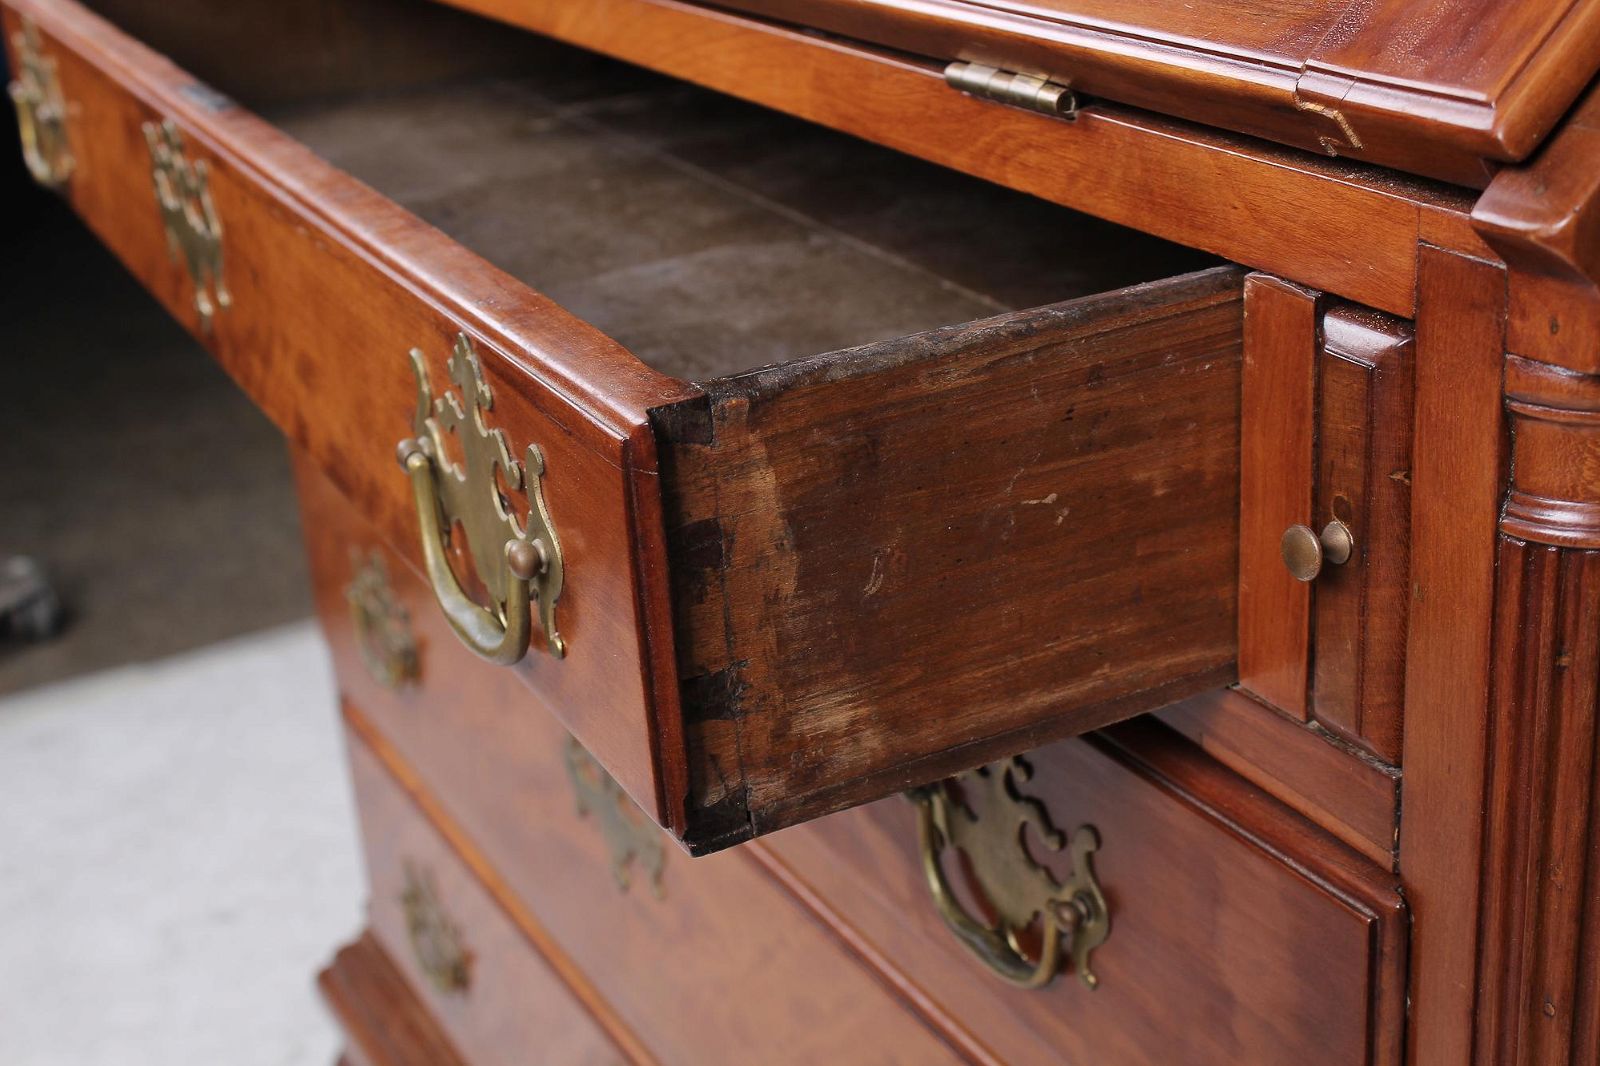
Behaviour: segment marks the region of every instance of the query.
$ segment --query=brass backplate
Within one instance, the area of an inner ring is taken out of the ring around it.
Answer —
[[[513,572],[508,563],[508,547],[527,547],[538,561],[532,578],[540,622],[550,654],[563,658],[567,643],[556,627],[555,611],[565,583],[561,545],[543,495],[544,455],[537,445],[529,444],[520,463],[513,459],[505,431],[487,426],[485,415],[493,409],[493,395],[471,338],[463,333],[457,335],[446,369],[460,393],[444,390],[436,397],[431,389],[423,351],[409,351],[418,389],[412,427],[420,447],[435,467],[436,507],[445,538],[459,525],[476,575],[495,604],[502,607],[511,599],[511,582],[530,580]],[[529,504],[524,520],[518,521],[503,491],[524,491]],[[453,438],[462,458],[459,464],[450,458],[446,439]]]
[[[1031,988],[1044,986],[1055,976],[1062,941],[1073,968],[1087,988],[1098,987],[1098,978],[1090,967],[1090,956],[1110,935],[1109,909],[1094,872],[1092,855],[1100,847],[1097,830],[1083,825],[1069,837],[1057,829],[1043,803],[1021,791],[1033,772],[1027,761],[1019,757],[992,764],[910,794],[920,808],[924,867],[939,911],[949,927],[989,966],[1012,983]],[[976,919],[960,903],[945,872],[943,852],[957,849],[965,861],[966,879],[995,916],[992,921]],[[1071,872],[1063,882],[1037,858],[1070,850]],[[1038,943],[1038,949],[1024,948],[1030,939]]]
[[[565,746],[565,761],[575,795],[578,815],[595,817],[608,848],[613,876],[621,890],[628,891],[631,881],[630,870],[636,866],[647,877],[652,893],[658,898],[665,896],[662,882],[665,859],[661,830],[642,811],[580,743],[569,736]]]
[[[357,648],[366,669],[380,684],[392,689],[398,689],[416,682],[420,673],[420,658],[417,642],[411,628],[409,614],[394,594],[382,554],[376,551],[365,554],[352,549],[353,577],[344,591],[357,637]]]
[[[459,928],[443,908],[430,870],[408,859],[403,866],[404,883],[401,898],[409,939],[419,966],[430,983],[442,994],[461,995],[471,987],[473,955],[464,945]]]
[[[223,230],[212,201],[209,184],[209,168],[205,160],[190,160],[186,154],[183,136],[177,124],[169,119],[159,122],[146,122],[141,126],[150,152],[155,196],[165,231],[171,257],[184,266],[194,287],[194,304],[203,329],[209,329],[216,310],[230,306],[232,299],[223,277]]]
[[[16,111],[24,158],[29,172],[38,183],[48,188],[58,188],[68,180],[75,166],[67,131],[68,108],[61,91],[55,60],[44,53],[40,34],[32,20],[23,18],[20,31],[11,38],[18,68],[8,90]]]

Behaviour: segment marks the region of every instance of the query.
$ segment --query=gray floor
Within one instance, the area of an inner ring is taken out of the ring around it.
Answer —
[[[0,339],[7,357],[7,385],[0,392],[0,555],[33,554],[51,569],[70,609],[71,624],[60,640],[34,645],[0,639],[0,693],[122,663],[154,658],[310,615],[309,591],[286,453],[277,432],[197,345],[54,198],[26,186],[8,198],[0,234],[10,270],[0,292]]]
[[[313,992],[313,972],[358,929],[362,880],[329,664],[309,622],[147,664],[123,667],[0,700],[0,979],[0,1063],[19,1066],[327,1066],[336,1055],[336,1032]]]
[[[177,327],[57,201],[19,180],[9,157],[0,162],[0,243],[8,268],[0,294],[0,332],[9,374],[0,395],[0,555],[33,554],[52,570],[69,608],[71,624],[58,640],[33,645],[0,638],[0,737],[0,1066],[326,1066],[338,1039],[313,990],[314,971],[357,929],[364,889],[329,668],[309,622],[310,596],[286,455],[277,433],[195,343]]]

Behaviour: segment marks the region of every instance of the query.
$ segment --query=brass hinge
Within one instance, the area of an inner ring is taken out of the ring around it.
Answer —
[[[1069,86],[1035,75],[1001,70],[994,67],[963,61],[955,61],[946,66],[944,74],[947,84],[961,91],[977,97],[1052,116],[1070,119],[1075,118],[1079,107],[1077,96]]]

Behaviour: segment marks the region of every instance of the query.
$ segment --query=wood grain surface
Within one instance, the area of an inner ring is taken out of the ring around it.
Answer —
[[[1400,1056],[1406,920],[1395,876],[1377,870],[1160,726],[1139,722],[1116,727],[1102,736],[1048,746],[1028,755],[1034,774],[1021,791],[1042,800],[1059,830],[1094,825],[1102,841],[1093,863],[1111,907],[1112,934],[1092,957],[1100,987],[1090,992],[1069,972],[1043,990],[1024,994],[996,979],[945,929],[932,905],[918,856],[915,807],[896,797],[751,844],[782,878],[860,940],[866,952],[924,998],[946,1027],[965,1032],[999,1063],[1095,1062],[1131,1066],[1221,1066],[1234,1063],[1397,1064]]]
[[[1506,275],[1494,265],[1424,246],[1421,255],[1424,303],[1416,325],[1416,409],[1412,494],[1411,598],[1406,653],[1404,780],[1400,859],[1413,919],[1410,979],[1410,1061],[1417,1064],[1470,1062],[1481,913],[1473,887],[1480,878],[1495,578],[1496,524],[1508,457],[1501,398]]]
[[[1517,355],[1588,374],[1600,373],[1600,243],[1594,239],[1600,216],[1600,93],[1593,89],[1578,104],[1546,146],[1527,166],[1507,170],[1497,177],[1472,209],[1472,224],[1508,265],[1509,306],[1506,330],[1508,350]]]
[[[608,1012],[646,1041],[649,1054],[664,1065],[746,1061],[805,1064],[827,1061],[864,1061],[895,1066],[943,1066],[967,1061],[874,975],[858,966],[854,956],[819,918],[797,903],[743,850],[693,861],[677,853],[667,855],[658,898],[639,875],[626,892],[616,882],[607,843],[593,811],[581,816],[562,755],[566,736],[548,715],[531,719],[543,742],[535,750],[479,752],[479,784],[493,799],[493,811],[461,806],[459,796],[437,795],[353,704],[345,704],[346,721],[362,746],[357,757],[390,779],[375,816],[386,821],[424,817],[527,937],[543,943],[542,951],[568,960]],[[526,1008],[512,990],[499,1006],[503,1025]]]
[[[312,458],[420,568],[417,518],[406,477],[394,460],[395,443],[410,434],[417,391],[406,353],[423,350],[436,390],[450,382],[444,364],[458,331],[471,332],[495,397],[493,423],[507,431],[515,452],[536,441],[546,453],[545,492],[561,536],[569,578],[559,610],[571,651],[564,661],[533,653],[516,670],[529,689],[587,740],[639,800],[668,823],[684,791],[670,780],[675,763],[656,760],[655,650],[665,644],[670,665],[670,628],[653,620],[661,570],[654,448],[644,409],[693,390],[644,367],[614,342],[327,164],[246,111],[196,91],[196,82],[164,60],[68,0],[33,0],[6,10],[6,27],[16,28],[18,12],[35,16],[74,108],[73,144],[80,165],[66,193],[72,206],[140,281],[191,331],[296,446]],[[202,328],[185,268],[171,258],[152,187],[142,123],[167,118],[180,124],[190,158],[206,162],[214,208],[224,227],[224,274],[233,302]],[[676,687],[668,684],[661,721],[669,736],[675,722]]]
[[[731,6],[945,60],[958,58],[1053,76],[1083,92],[1319,150],[1480,186],[1493,174],[1488,160],[1522,159],[1531,152],[1600,67],[1600,5],[1574,0],[1514,4],[1469,0],[1419,7],[1401,0],[1339,5],[1253,0],[1196,5],[1170,0],[1034,0],[733,0]]]
[[[1155,712],[1156,717],[1186,736],[1215,759],[1384,868],[1393,869],[1397,864],[1401,780],[1398,770],[1376,764],[1315,723],[1292,719],[1235,688],[1196,696]]]
[[[658,1062],[587,983],[575,992],[541,952],[541,943],[530,940],[421,814],[360,739],[350,735],[348,742],[370,892],[367,911],[371,935],[468,1062],[476,1066],[523,1066],[535,1048],[541,1061],[581,1066]],[[423,916],[448,925],[465,962],[465,987],[442,990],[432,984],[413,941],[412,925],[418,913],[408,908],[406,896],[420,888],[429,893],[433,907]],[[562,957],[557,964],[572,973],[570,960]]]
[[[1280,539],[1292,525],[1312,525],[1316,423],[1317,341],[1321,315],[1319,294],[1276,278],[1257,274],[1245,279],[1245,337],[1241,409],[1239,609],[1239,673],[1241,686],[1292,717],[1306,719],[1310,669],[1311,585],[1294,579],[1281,559]]]
[[[1405,642],[1409,593],[1411,470],[1414,353],[1410,326],[1360,309],[1334,308],[1323,317],[1319,362],[1315,528],[1335,518],[1350,528],[1355,544],[1353,557],[1341,565],[1327,567],[1314,583],[1312,714],[1319,723],[1394,766],[1401,757]]]
[[[363,933],[357,940],[341,949],[317,978],[322,997],[345,1035],[347,1046],[338,1066],[468,1066],[392,961],[369,933]]]
[[[1476,1013],[1476,1062],[1525,1066],[1592,1061],[1600,1051],[1600,1017],[1595,994],[1600,985],[1596,896],[1600,811],[1596,805],[1600,757],[1600,485],[1592,474],[1600,447],[1600,378],[1513,357],[1508,363],[1505,386],[1512,436],[1512,477],[1501,522],[1494,633],[1494,697],[1491,712],[1481,908],[1482,961]]]
[[[92,129],[70,199],[104,238],[415,569],[420,553],[406,480],[392,462],[393,443],[409,434],[416,391],[404,353],[423,350],[437,389],[456,330],[474,333],[496,398],[491,420],[518,449],[537,442],[546,454],[544,492],[561,537],[567,578],[558,614],[571,652],[564,661],[533,653],[513,670],[532,694],[521,699],[554,712],[653,815],[702,851],[872,797],[1231,680],[1238,309],[1236,275],[1227,271],[975,323],[728,379],[712,388],[709,447],[699,445],[693,387],[650,371],[614,342],[232,104],[196,94],[188,77],[68,0],[25,0],[61,57],[63,84]],[[181,268],[169,260],[157,213],[124,210],[150,197],[140,124],[160,115],[178,119],[226,226],[225,268],[234,303],[202,324]],[[683,431],[671,467],[674,515],[662,513],[654,434]],[[799,594],[765,611],[766,582],[783,567],[801,567]],[[792,520],[799,541],[771,567],[750,554]],[[754,496],[770,462],[779,511],[763,519]],[[716,685],[730,665],[746,661],[737,708]],[[704,546],[709,531],[742,527],[737,555]],[[701,585],[724,583],[729,635]],[[725,722],[745,718],[743,749],[729,749]],[[1062,556],[1079,566],[1069,582],[1045,580]],[[1088,636],[1087,619],[1111,611],[1119,626]],[[925,714],[928,693],[949,681],[941,715]],[[728,648],[673,656],[678,638]],[[756,649],[775,636],[787,649],[768,665]],[[988,680],[1005,677],[1015,685],[998,704]],[[1147,402],[1152,392],[1171,396],[1181,416]],[[864,447],[881,456],[852,473]],[[832,452],[832,472],[809,461]],[[930,454],[925,433],[946,444]]]
[[[711,409],[661,412],[669,525],[691,776],[692,844],[717,847],[1087,729],[1232,680],[1237,527],[1240,275],[1220,269],[705,384]]]

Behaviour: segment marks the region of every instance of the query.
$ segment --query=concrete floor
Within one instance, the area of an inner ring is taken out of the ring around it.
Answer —
[[[0,292],[0,341],[7,358],[7,386],[0,390],[0,556],[29,553],[51,568],[70,611],[70,625],[57,641],[32,644],[1,638],[0,725],[0,1066],[324,1066],[334,1059],[337,1035],[314,993],[313,974],[358,927],[364,888],[329,668],[310,622],[309,588],[287,460],[279,435],[189,336],[177,327],[59,202],[22,180],[9,152],[0,154],[0,245],[9,269]]]
[[[363,880],[328,660],[311,624],[301,623],[145,665],[128,666],[0,699],[0,960],[0,1063],[12,1066],[325,1066],[334,1060],[338,1038],[313,989],[313,973],[359,928]]]

